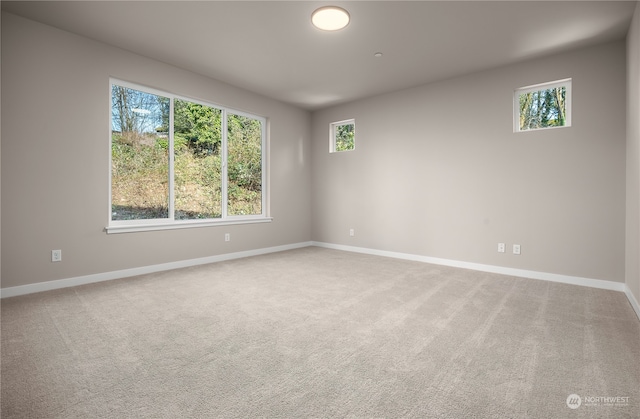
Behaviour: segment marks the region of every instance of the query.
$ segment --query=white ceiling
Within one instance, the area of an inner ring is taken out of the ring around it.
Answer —
[[[327,1],[126,1],[18,2],[2,1],[2,10],[13,13],[97,40],[310,110],[431,82],[578,47],[597,44],[625,38],[636,5],[636,1],[493,1]],[[351,24],[340,32],[325,32],[315,29],[309,21],[313,9],[326,5],[339,5],[351,13]],[[375,52],[383,52],[382,58],[373,57]]]

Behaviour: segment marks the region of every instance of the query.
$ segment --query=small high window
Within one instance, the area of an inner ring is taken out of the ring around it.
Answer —
[[[514,131],[519,132],[550,128],[565,127],[571,126],[571,78],[557,81],[519,88],[514,92]]]
[[[355,120],[353,119],[330,123],[330,153],[345,151],[354,150],[355,146]]]

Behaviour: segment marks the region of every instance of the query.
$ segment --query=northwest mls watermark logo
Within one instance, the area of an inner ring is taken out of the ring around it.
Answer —
[[[582,403],[582,400],[580,396],[576,394],[571,394],[567,397],[566,402],[567,406],[571,409],[576,409],[580,407]]]
[[[566,402],[567,406],[571,409],[577,409],[582,406],[591,406],[620,407],[629,406],[629,397],[625,396],[584,396],[582,397],[577,394],[571,394],[567,397]]]

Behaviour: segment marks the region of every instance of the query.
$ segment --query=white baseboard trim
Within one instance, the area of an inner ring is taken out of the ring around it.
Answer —
[[[0,289],[0,298],[5,298],[75,286],[123,278],[169,270],[194,266],[272,253],[311,246],[313,242],[301,242],[292,244],[251,250],[225,254],[161,264],[128,269],[64,279],[57,280]]]
[[[488,265],[425,256],[358,247],[320,242],[313,241],[311,245],[319,247],[394,258],[468,269],[479,271],[533,279],[543,280],[574,285],[610,290],[624,293],[640,321],[640,305],[626,283],[557,274]]]
[[[640,321],[640,305],[633,294],[632,293],[628,286],[625,283],[625,293],[628,299],[638,318]]]
[[[314,246],[359,253],[416,261],[433,264],[469,269],[479,271],[533,279],[543,280],[602,289],[624,292],[628,289],[626,284],[617,282],[556,274],[512,268],[489,265],[417,255],[350,246],[319,242],[312,242]]]
[[[402,259],[500,274],[576,285],[609,290],[624,292],[640,321],[640,305],[626,284],[617,282],[548,273],[467,262],[367,248],[312,241],[284,245],[238,252],[141,267],[44,282],[0,289],[0,298],[6,298],[40,292],[105,281],[194,266],[260,255],[313,246],[345,251]]]

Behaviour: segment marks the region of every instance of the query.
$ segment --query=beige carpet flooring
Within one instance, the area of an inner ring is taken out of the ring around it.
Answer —
[[[1,418],[544,418],[640,418],[640,323],[623,293],[311,247],[284,252],[6,299],[1,301]],[[581,397],[570,406],[566,402],[572,393]]]

